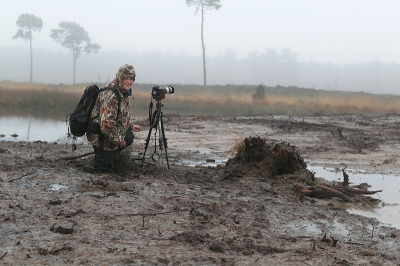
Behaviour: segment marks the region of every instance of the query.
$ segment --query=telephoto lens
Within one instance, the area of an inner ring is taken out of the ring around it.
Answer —
[[[165,92],[165,94],[169,93],[167,94],[174,94],[174,88],[171,86],[169,86],[167,87],[161,89]]]

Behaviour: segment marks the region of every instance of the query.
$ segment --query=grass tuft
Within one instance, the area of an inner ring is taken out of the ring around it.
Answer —
[[[245,146],[244,141],[246,137],[244,136],[242,136],[237,138],[231,143],[229,151],[230,151],[230,158],[234,158],[238,155],[239,155],[243,154],[245,150]]]

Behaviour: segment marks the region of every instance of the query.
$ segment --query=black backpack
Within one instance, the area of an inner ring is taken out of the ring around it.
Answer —
[[[88,124],[91,119],[91,113],[94,106],[97,98],[100,92],[105,90],[109,90],[113,91],[116,95],[118,99],[118,115],[120,111],[120,107],[121,97],[117,89],[113,87],[106,87],[101,89],[96,85],[89,85],[85,90],[77,106],[74,111],[70,114],[69,123],[69,127],[70,131],[75,137],[79,137],[84,135],[87,131]]]

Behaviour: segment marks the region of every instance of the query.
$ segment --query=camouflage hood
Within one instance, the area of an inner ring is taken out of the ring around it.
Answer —
[[[122,88],[122,81],[128,77],[132,78],[133,81],[135,81],[136,74],[133,66],[128,64],[124,64],[126,65],[121,66],[116,74],[116,76],[113,81],[112,81],[105,85],[119,88]]]

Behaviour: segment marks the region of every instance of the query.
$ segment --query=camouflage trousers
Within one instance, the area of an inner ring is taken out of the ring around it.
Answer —
[[[93,163],[94,168],[95,172],[99,173],[106,172],[112,172],[113,168],[113,164],[115,153],[115,151],[106,151],[93,145],[95,155]]]
[[[118,146],[118,149],[114,151],[106,151],[93,145],[94,150],[95,154],[94,161],[93,160],[94,171],[97,173],[111,173],[114,167],[114,161],[115,157],[122,151]]]

